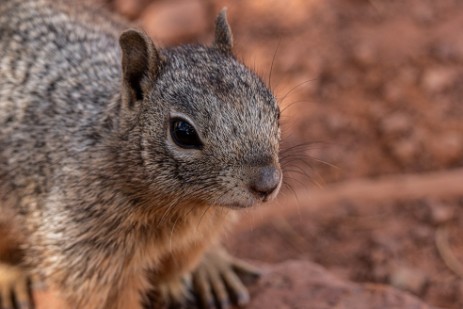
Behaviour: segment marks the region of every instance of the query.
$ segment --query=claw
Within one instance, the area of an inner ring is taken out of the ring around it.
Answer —
[[[262,270],[256,266],[252,265],[245,261],[235,258],[233,258],[232,265],[233,270],[234,270],[241,280],[246,284],[251,284],[253,283],[260,278],[263,274]]]
[[[190,303],[192,298],[188,289],[189,285],[189,278],[183,277],[176,280],[165,282],[158,287],[159,299],[161,300],[161,304],[158,304],[151,299],[149,301],[151,306],[157,305],[156,308],[161,307],[166,307],[170,309],[184,309],[192,307]]]
[[[223,280],[221,276],[220,271],[214,270],[210,270],[209,273],[209,278],[211,287],[214,294],[217,300],[217,301],[222,309],[226,308],[225,305],[226,304],[230,303],[229,296]]]
[[[243,306],[250,302],[250,295],[245,285],[241,279],[250,278],[254,281],[258,277],[263,273],[258,268],[248,263],[232,257],[224,250],[220,248],[215,248],[206,254],[200,264],[188,277],[178,278],[171,281],[165,281],[157,287],[158,296],[168,308],[189,308],[214,309],[229,309],[234,305]],[[154,306],[155,302],[149,296],[148,305]],[[196,298],[189,297],[191,290]],[[197,305],[194,305],[189,301],[195,301]]]
[[[195,287],[197,291],[201,304],[206,308],[213,308],[215,305],[214,299],[212,294],[211,287],[208,283],[209,283],[207,279],[207,275],[204,271],[199,271],[194,274],[193,279],[193,284]]]
[[[241,306],[246,304],[248,303],[250,299],[249,292],[235,272],[231,271],[226,271],[223,275],[224,280],[229,288],[234,294],[235,300],[236,298],[236,303]]]
[[[232,257],[222,249],[218,249],[212,253],[207,254],[203,261],[193,273],[193,286],[203,308],[229,309],[232,303],[241,306],[250,302],[250,294],[238,275],[252,277],[253,281],[261,275],[261,271],[255,267],[247,263]]]

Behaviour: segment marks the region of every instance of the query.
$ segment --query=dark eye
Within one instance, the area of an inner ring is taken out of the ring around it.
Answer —
[[[170,126],[170,133],[175,143],[179,146],[183,148],[191,149],[193,148],[197,149],[201,149],[203,145],[199,138],[197,133],[193,126],[185,120],[178,118],[172,118]]]

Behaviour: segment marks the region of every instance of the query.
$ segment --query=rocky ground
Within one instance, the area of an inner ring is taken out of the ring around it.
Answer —
[[[235,40],[235,49],[240,59],[255,69],[272,88],[279,99],[283,113],[284,140],[281,158],[286,172],[286,182],[280,200],[251,213],[226,240],[228,247],[239,256],[269,264],[269,273],[252,288],[254,299],[249,308],[463,308],[463,241],[459,236],[463,231],[463,75],[463,2],[458,0],[390,0],[270,0],[266,1],[134,0],[99,0],[143,26],[160,45],[167,46],[184,42],[210,42],[213,20],[221,7],[227,6]]]

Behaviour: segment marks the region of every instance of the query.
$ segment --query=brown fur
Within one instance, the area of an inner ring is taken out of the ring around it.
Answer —
[[[165,49],[157,47],[146,34],[138,30],[122,30],[130,26],[106,13],[66,1],[38,0],[1,0],[0,5],[0,217],[14,242],[2,240],[3,252],[19,247],[24,257],[21,266],[43,279],[51,288],[57,290],[72,308],[101,309],[140,308],[148,290],[154,287],[169,303],[186,301],[186,290],[192,288],[182,280],[194,273],[205,251],[214,250],[224,229],[234,218],[235,209],[244,208],[275,197],[282,181],[278,157],[279,143],[279,110],[274,97],[261,80],[232,55],[232,36],[224,12],[217,18],[215,42],[210,46],[188,45]]]

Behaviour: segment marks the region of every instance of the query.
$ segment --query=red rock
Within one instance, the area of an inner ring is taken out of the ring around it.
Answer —
[[[412,292],[416,294],[420,294],[428,282],[428,279],[425,273],[421,270],[406,266],[402,266],[395,269],[390,276],[390,281],[391,285],[397,288],[405,290]]]
[[[323,309],[333,308],[342,309],[381,309],[385,308],[406,309],[416,308],[421,309],[431,308],[415,297],[390,287],[374,284],[359,284],[342,280],[336,277],[323,268],[307,261],[288,261],[269,268],[269,272],[262,277],[258,284],[251,288],[252,302],[245,308],[250,309],[293,309],[300,308]]]
[[[390,135],[392,134],[397,135],[406,133],[410,131],[413,125],[413,119],[409,115],[405,113],[401,113],[397,112],[384,118],[381,124],[381,128],[384,133]]]
[[[454,210],[455,209],[450,206],[436,201],[430,201],[429,204],[431,212],[431,221],[436,225],[442,225],[447,223],[456,217]]]
[[[422,82],[424,89],[431,93],[437,93],[445,90],[455,84],[458,76],[458,70],[453,68],[445,67],[437,67],[439,68],[428,69],[424,74]]]
[[[138,18],[146,6],[149,0],[114,0],[114,6],[116,10],[117,11],[124,16],[130,19],[134,19]]]
[[[463,140],[460,133],[447,131],[447,132],[439,134],[428,139],[428,145],[429,151],[433,156],[438,164],[446,166],[453,164],[460,161],[463,154]]]
[[[213,25],[214,20],[207,16],[206,7],[205,3],[199,0],[180,0],[176,1],[167,1],[155,2],[148,6],[141,16],[140,20],[146,32],[151,36],[164,43],[176,43],[180,42],[185,43],[185,41],[191,40],[203,33],[208,27]]]

